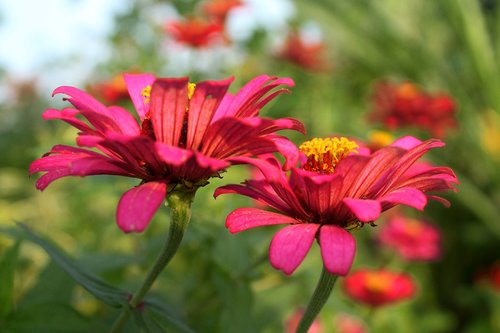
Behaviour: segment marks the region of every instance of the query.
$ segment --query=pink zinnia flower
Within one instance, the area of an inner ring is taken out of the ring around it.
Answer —
[[[346,275],[352,264],[355,251],[355,240],[349,231],[362,225],[376,220],[382,212],[399,204],[403,204],[421,210],[426,206],[428,197],[449,205],[448,200],[432,195],[425,195],[426,192],[452,189],[457,180],[452,170],[445,167],[430,167],[414,163],[430,149],[444,146],[443,142],[434,139],[422,142],[412,137],[404,137],[372,154],[366,153],[361,148],[356,155],[357,144],[345,138],[314,139],[303,144],[300,149],[306,155],[301,168],[292,168],[290,175],[285,174],[277,160],[273,156],[266,160],[241,158],[237,159],[241,162],[252,164],[260,169],[266,180],[249,180],[242,185],[223,186],[216,191],[215,196],[227,193],[238,193],[260,201],[278,211],[274,212],[253,208],[239,208],[228,215],[226,225],[231,233],[235,233],[259,226],[282,224],[287,225],[273,237],[270,247],[270,260],[273,267],[282,271],[286,274],[291,274],[302,261],[316,238],[319,242],[321,253],[325,267],[331,274]]]
[[[441,234],[438,228],[432,224],[418,219],[411,218],[401,215],[396,215],[389,218],[382,226],[377,238],[381,244],[396,250],[399,255],[404,259],[408,261],[431,261],[439,259],[441,255]]]
[[[180,184],[189,189],[204,185],[210,177],[216,176],[230,165],[232,157],[256,155],[279,151],[283,153],[292,165],[298,160],[298,151],[294,144],[274,132],[283,129],[292,129],[304,132],[303,125],[296,120],[287,118],[275,120],[258,116],[260,109],[278,95],[289,90],[276,88],[281,85],[293,86],[292,79],[260,76],[251,81],[234,96],[226,92],[232,79],[202,82],[196,85],[189,82],[187,78],[156,78],[150,74],[128,75],[125,78],[130,96],[138,114],[139,121],[125,109],[116,106],[106,107],[86,93],[76,88],[64,86],[56,89],[53,94],[67,94],[67,99],[74,107],[61,110],[49,109],[42,114],[45,119],[61,119],[80,130],[76,142],[81,148],[63,145],[54,146],[51,151],[31,164],[29,173],[46,172],[36,182],[37,189],[43,190],[54,180],[67,176],[84,176],[102,174],[126,176],[141,179],[141,184],[124,193],[117,207],[117,222],[120,228],[126,232],[144,230],[168,192]]]
[[[375,270],[365,269],[361,269],[347,276],[344,281],[343,286],[344,290],[348,296],[357,301],[371,306],[376,307],[397,302],[414,296],[416,292],[416,287],[414,282],[410,276],[404,273],[397,273],[382,269]]]

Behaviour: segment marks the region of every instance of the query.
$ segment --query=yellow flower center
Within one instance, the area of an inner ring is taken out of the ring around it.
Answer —
[[[377,147],[383,147],[387,146],[393,142],[393,136],[388,132],[380,130],[375,130],[368,133],[368,140],[370,144],[371,145]]]
[[[385,274],[381,272],[370,272],[366,274],[365,284],[366,288],[372,292],[377,293],[384,293],[388,291],[390,289],[392,281],[390,277]]]
[[[306,155],[307,161],[304,167],[305,170],[322,173],[329,174],[333,173],[337,165],[341,160],[352,152],[357,153],[358,144],[344,137],[339,138],[335,137],[333,138],[315,138],[305,142],[300,145],[299,150]]]
[[[194,94],[196,86],[196,84],[194,83],[189,82],[187,87],[188,93],[188,99],[191,100],[191,99]]]
[[[144,104],[150,103],[149,102],[150,100],[151,90],[152,89],[151,85],[149,85],[147,86],[141,90],[141,96],[144,97]]]

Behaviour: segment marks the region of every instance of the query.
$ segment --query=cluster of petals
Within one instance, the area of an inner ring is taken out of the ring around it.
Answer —
[[[141,179],[141,184],[129,190],[121,197],[117,210],[117,223],[124,232],[144,231],[169,190],[180,184],[188,188],[204,184],[208,178],[215,176],[229,166],[233,157],[252,156],[279,151],[287,157],[290,166],[298,161],[298,150],[290,141],[274,132],[284,129],[304,131],[302,123],[290,118],[272,119],[258,116],[260,109],[278,95],[289,90],[278,86],[293,86],[292,79],[271,77],[264,75],[255,78],[234,95],[227,92],[232,79],[200,82],[194,89],[187,78],[157,78],[151,74],[126,74],[125,79],[130,96],[137,113],[136,117],[119,106],[105,106],[85,92],[73,87],[63,86],[56,89],[53,94],[64,94],[73,107],[46,110],[43,114],[44,119],[56,119],[63,120],[79,130],[76,142],[79,147],[64,145],[56,145],[45,155],[31,164],[29,173],[44,172],[35,185],[42,191],[53,181],[65,176],[118,175]]]
[[[327,70],[331,67],[325,59],[325,44],[321,41],[309,41],[305,39],[306,37],[296,32],[292,32],[287,38],[283,47],[279,52],[278,56],[306,70],[315,71],[323,71]]]
[[[366,325],[359,317],[345,313],[340,313],[335,316],[334,321],[335,332],[342,333],[367,333],[368,331]]]
[[[361,269],[352,273],[345,277],[343,285],[343,289],[348,296],[361,303],[374,307],[378,307],[411,298],[416,294],[416,287],[415,283],[411,277],[404,273],[398,273],[382,269]]]
[[[403,215],[397,214],[389,218],[381,227],[378,237],[379,244],[395,250],[404,260],[411,261],[433,261],[441,258],[441,234],[439,229],[434,225],[419,219],[410,218]]]
[[[383,122],[389,129],[395,129],[406,126],[415,127],[428,132],[434,137],[441,138],[444,136],[447,129],[456,127],[456,106],[454,100],[449,96],[445,94],[432,95],[420,90],[413,83],[407,82],[396,84],[386,81],[376,83],[373,94],[373,111],[369,116],[371,120]]]
[[[445,145],[442,141],[435,139],[428,140],[423,142],[413,137],[404,137],[397,140],[392,145],[380,149],[373,153],[360,149],[359,154],[351,154],[341,159],[332,174],[322,174],[293,167],[289,174],[284,171],[278,161],[272,156],[266,159],[237,158],[238,162],[252,164],[262,172],[264,179],[248,180],[244,184],[223,186],[216,191],[215,196],[228,193],[235,193],[251,197],[276,211],[271,211],[255,208],[238,208],[227,216],[226,226],[232,234],[256,227],[281,224],[287,225],[276,233],[270,244],[270,261],[273,267],[282,271],[286,274],[291,274],[300,264],[310,249],[314,240],[318,239],[322,258],[326,269],[332,274],[346,275],[351,267],[355,252],[355,240],[349,230],[376,220],[382,212],[395,206],[401,204],[421,210],[426,206],[428,199],[434,199],[448,205],[448,200],[426,192],[454,189],[454,183],[459,183],[452,170],[446,167],[435,167],[416,162],[429,150]]]
[[[239,7],[244,6],[244,3],[240,0],[209,0],[202,3],[202,10],[206,16],[210,18],[213,21],[218,22],[222,24],[225,24],[227,17],[232,10]]]

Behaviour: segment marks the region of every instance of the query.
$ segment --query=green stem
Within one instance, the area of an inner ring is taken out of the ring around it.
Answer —
[[[330,273],[323,267],[322,273],[315,290],[313,295],[305,311],[297,328],[296,333],[307,333],[314,320],[327,301],[332,291],[338,276]]]
[[[154,264],[149,271],[145,279],[140,288],[136,291],[115,322],[110,332],[115,333],[119,332],[128,320],[130,313],[129,309],[134,309],[140,305],[145,295],[149,290],[157,278],[175,254],[183,238],[184,233],[187,228],[190,219],[191,213],[190,207],[196,191],[192,190],[190,191],[173,191],[167,198],[168,205],[171,209],[171,219],[169,232],[166,240]]]

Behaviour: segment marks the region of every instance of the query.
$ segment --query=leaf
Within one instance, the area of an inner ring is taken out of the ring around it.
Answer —
[[[13,299],[14,293],[13,294],[14,284],[14,277],[20,242],[18,241],[4,253],[3,257],[0,260],[1,273],[0,276],[0,318],[5,317],[11,311],[13,303]]]
[[[8,319],[5,329],[6,332],[27,333],[59,333],[72,332],[76,333],[95,332],[102,332],[107,330],[103,325],[89,321],[89,319],[83,316],[74,309],[68,305],[57,303],[42,303],[36,305],[20,308],[12,315]]]
[[[99,277],[95,276],[79,267],[75,261],[67,256],[64,252],[49,242],[38,236],[26,226],[22,224],[18,224],[25,232],[29,240],[37,244],[43,248],[56,264],[58,264],[68,275],[72,277],[75,282],[79,284],[98,299],[111,306],[116,307],[122,307],[127,301],[128,295],[126,292],[112,286],[103,281]]]
[[[157,298],[151,297],[146,299],[142,315],[145,323],[152,332],[184,333],[193,333],[196,332],[185,323],[172,313],[173,311],[165,304]]]

